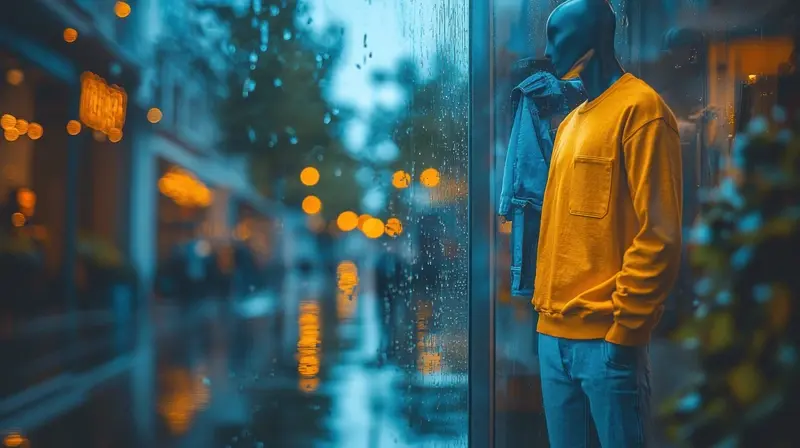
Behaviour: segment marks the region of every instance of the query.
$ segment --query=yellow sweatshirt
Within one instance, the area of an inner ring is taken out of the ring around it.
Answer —
[[[558,130],[544,199],[533,302],[539,314],[538,332],[568,339],[602,339],[622,345],[646,344],[663,311],[663,303],[677,277],[681,251],[682,174],[680,141],[675,117],[660,96],[643,81],[630,74],[626,74],[599,97],[580,106],[565,118]]]

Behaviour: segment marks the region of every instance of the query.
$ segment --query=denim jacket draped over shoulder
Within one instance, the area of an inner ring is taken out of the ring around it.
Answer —
[[[498,214],[512,223],[511,238],[511,295],[528,299],[532,296],[536,265],[536,258],[542,206],[556,132],[561,121],[585,96],[580,81],[561,81],[550,73],[542,71],[531,75],[512,90],[511,100],[514,117],[505,163]]]

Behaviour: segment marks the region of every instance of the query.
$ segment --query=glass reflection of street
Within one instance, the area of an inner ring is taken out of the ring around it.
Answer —
[[[116,369],[105,374],[92,372],[75,391],[42,398],[4,421],[5,446],[178,447],[413,446],[464,446],[460,426],[466,422],[466,385],[459,375],[447,374],[442,361],[443,338],[437,330],[436,314],[430,301],[422,300],[412,304],[398,303],[414,316],[412,325],[381,326],[381,308],[384,304],[368,279],[375,271],[369,260],[336,262],[335,272],[287,273],[280,285],[228,303],[209,299],[189,306],[164,304],[157,306],[147,328],[138,329],[140,336],[133,356],[116,358]],[[380,343],[387,328],[403,340],[414,341],[406,350],[411,356],[384,357]]]

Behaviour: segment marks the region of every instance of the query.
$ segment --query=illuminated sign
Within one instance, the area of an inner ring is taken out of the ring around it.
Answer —
[[[81,77],[81,95],[79,116],[81,123],[90,128],[108,134],[122,131],[126,117],[127,95],[123,89],[115,85],[110,86],[100,77],[90,72],[85,72]]]

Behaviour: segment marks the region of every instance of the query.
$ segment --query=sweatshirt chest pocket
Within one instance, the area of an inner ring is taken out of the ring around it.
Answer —
[[[576,155],[573,161],[569,195],[569,211],[571,215],[595,218],[603,218],[608,214],[612,185],[614,160],[610,158],[582,155]]]

